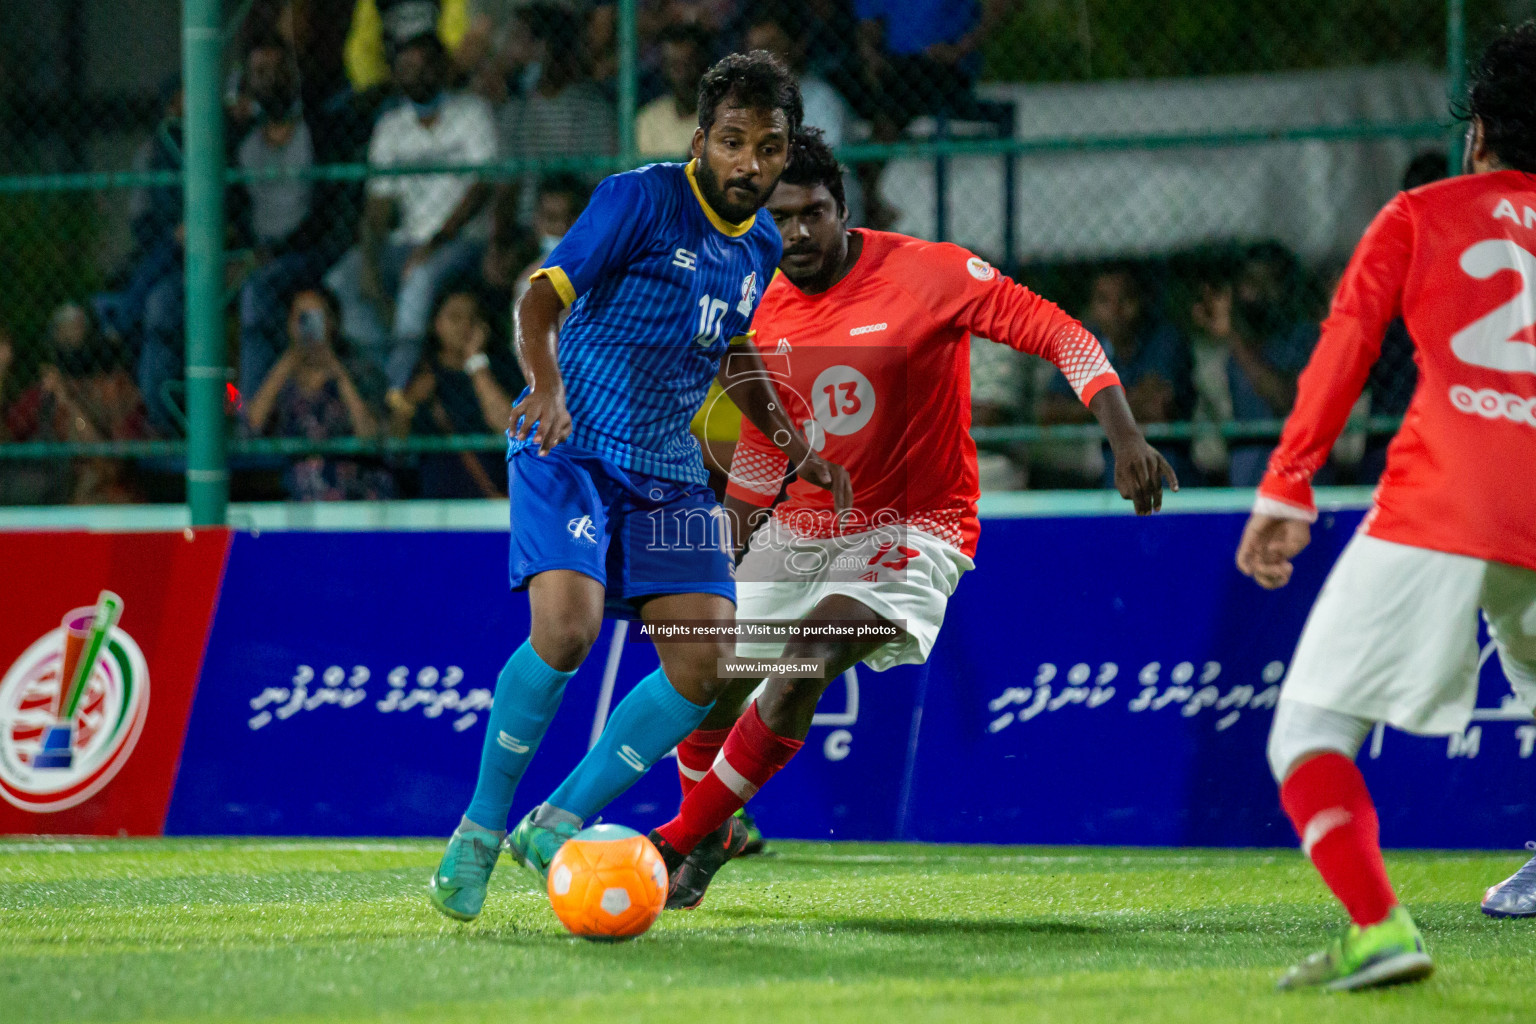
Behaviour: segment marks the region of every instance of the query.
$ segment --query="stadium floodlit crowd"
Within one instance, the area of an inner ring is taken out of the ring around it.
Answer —
[[[243,435],[314,440],[499,433],[524,382],[510,347],[509,307],[582,209],[601,168],[518,176],[389,172],[401,166],[487,164],[500,160],[612,157],[618,153],[616,6],[606,0],[334,0],[293,7],[285,0],[253,0],[232,45],[226,102],[227,165],[256,177],[229,190],[230,411]],[[1330,268],[1308,268],[1277,243],[1236,242],[1134,263],[1010,267],[1019,278],[1081,317],[1111,353],[1141,423],[1195,422],[1201,430],[1165,446],[1185,484],[1257,484],[1271,443],[1224,439],[1220,424],[1284,417],[1331,291]],[[975,96],[982,40],[1009,5],[908,0],[641,0],[638,9],[642,94],[635,128],[639,153],[654,160],[685,159],[696,124],[697,82],[712,60],[735,49],[768,49],[799,77],[807,120],[833,143],[895,140],[924,113],[983,121],[996,118]],[[108,289],[59,305],[41,343],[26,348],[0,326],[0,442],[130,440],[184,435],[184,227],[180,186],[144,188],[132,199],[132,253]],[[323,499],[504,496],[506,474],[495,452],[378,456],[237,457],[232,466],[236,499]],[[65,462],[0,460],[0,503],[101,503],[177,499],[180,467],[168,461],[79,458]],[[1054,369],[1001,346],[976,345],[973,398],[977,425],[1078,423],[1086,413]],[[990,487],[1094,487],[1110,479],[1098,442],[1046,442],[987,457],[983,482]],[[138,152],[137,170],[179,169],[183,91],[171,78],[160,93],[160,122]],[[1389,344],[1370,387],[1370,413],[1401,414],[1414,386],[1407,336]],[[881,165],[867,162],[846,177],[853,224],[889,227],[896,212],[880,188]],[[1337,482],[1371,482],[1381,470],[1385,445],[1363,435],[1341,446],[1329,471]],[[364,161],[378,172],[363,182],[261,174]],[[1444,158],[1432,153],[1408,170],[1410,184],[1444,174]]]

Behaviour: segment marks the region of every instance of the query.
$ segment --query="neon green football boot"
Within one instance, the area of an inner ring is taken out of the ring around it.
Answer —
[[[1379,924],[1364,928],[1352,924],[1326,949],[1312,955],[1288,971],[1277,983],[1282,990],[1321,986],[1330,991],[1345,991],[1420,980],[1429,976],[1434,969],[1422,936],[1406,908],[1397,905]]]
[[[754,817],[742,806],[734,815],[746,829],[747,843],[738,857],[747,857],[767,853],[765,837],[757,825]]]
[[[547,879],[550,864],[559,848],[580,830],[580,822],[571,815],[541,805],[522,818],[503,844],[513,858],[536,875],[542,885]]]
[[[453,833],[441,862],[428,884],[429,897],[433,905],[443,914],[460,921],[473,921],[480,915],[486,896],[488,881],[498,859],[501,845],[497,835],[488,831],[461,827]]]

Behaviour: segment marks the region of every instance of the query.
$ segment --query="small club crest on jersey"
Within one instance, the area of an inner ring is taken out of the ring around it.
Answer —
[[[743,280],[741,288],[741,298],[736,308],[738,313],[743,316],[750,317],[756,302],[758,293],[757,278],[755,271],[749,273]]]
[[[996,269],[979,257],[973,256],[967,260],[967,269],[971,276],[980,281],[991,281],[996,275]]]

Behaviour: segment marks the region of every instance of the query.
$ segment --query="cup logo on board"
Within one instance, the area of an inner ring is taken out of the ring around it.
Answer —
[[[62,811],[85,802],[110,782],[130,757],[148,716],[149,676],[144,656],[132,637],[116,626],[124,604],[119,596],[104,590],[96,605],[74,609],[64,616],[63,623],[31,644],[0,678],[0,798],[23,810],[41,813]]]

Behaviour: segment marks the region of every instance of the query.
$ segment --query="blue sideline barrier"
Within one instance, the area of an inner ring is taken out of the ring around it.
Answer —
[[[1289,588],[1268,594],[1237,574],[1230,561],[1244,518],[1236,512],[1187,513],[1144,519],[1111,515],[987,519],[975,570],[962,581],[930,664],[878,673],[862,669],[830,687],[804,752],[753,803],[766,832],[780,837],[1014,843],[1290,846],[1295,840],[1280,811],[1262,752],[1278,684],[1315,593],[1361,513],[1325,514]],[[527,629],[526,598],[505,592],[506,540],[497,532],[264,532],[235,535],[167,823],[167,834],[439,835],[449,832],[469,799],[495,674]],[[1464,737],[1426,739],[1385,730],[1369,739],[1360,761],[1379,801],[1386,844],[1423,847],[1511,847],[1536,835],[1536,722],[1500,704],[1507,687],[1494,659],[1484,669],[1479,715]],[[588,747],[608,658],[618,658],[614,701],[658,663],[650,645],[619,638],[611,622],[579,674],[519,794],[514,816],[545,796]],[[610,809],[606,817],[645,830],[671,815],[678,795],[671,760],[663,762]]]

